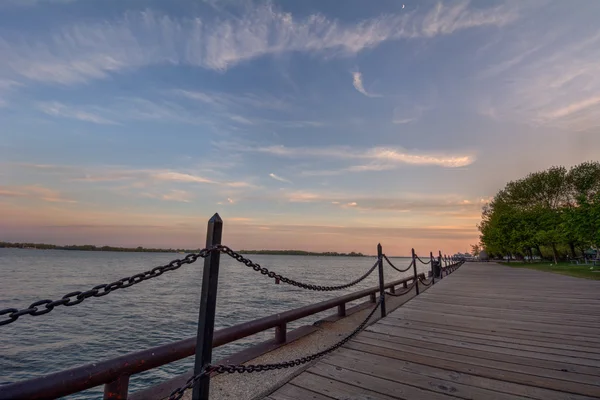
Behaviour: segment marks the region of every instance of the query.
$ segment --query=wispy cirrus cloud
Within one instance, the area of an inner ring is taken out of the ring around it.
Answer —
[[[236,93],[236,94],[220,92],[207,92],[178,89],[172,92],[179,96],[213,106],[220,109],[229,110],[233,108],[248,107],[259,109],[275,110],[279,111],[291,109],[291,105],[285,100],[265,93],[260,94],[250,93]]]
[[[192,194],[188,192],[183,190],[174,189],[164,193],[149,193],[145,192],[141,194],[143,197],[147,197],[157,199],[168,201],[171,201],[189,203],[194,198]]]
[[[204,184],[220,186],[230,188],[254,188],[255,186],[251,181],[235,180],[214,179],[188,171],[165,169],[131,169],[119,166],[102,166],[92,167],[61,165],[41,164],[32,164],[20,163],[15,165],[22,169],[29,170],[33,170],[39,173],[52,175],[61,177],[70,182],[93,183],[130,181],[141,187],[144,187],[150,184],[163,183]]]
[[[0,62],[0,71],[7,71],[31,80],[64,84],[73,84],[104,78],[113,73],[135,69],[148,65],[167,64],[181,64],[216,70],[224,70],[245,61],[266,55],[293,51],[342,56],[351,55],[389,40],[410,39],[448,35],[461,30],[483,26],[502,26],[510,23],[518,17],[518,9],[507,5],[475,9],[470,9],[468,1],[445,5],[441,3],[426,12],[385,15],[350,24],[315,14],[302,18],[296,18],[290,13],[278,10],[269,3],[253,8],[241,17],[210,20],[198,18],[175,18],[148,10],[139,13],[129,12],[120,19],[96,23],[76,24],[61,28],[45,36],[27,37],[15,40],[0,39],[0,52],[3,56]]]
[[[61,117],[99,124],[117,124],[116,122],[105,118],[92,112],[82,110],[77,107],[73,107],[57,102],[46,102],[38,104],[38,109],[44,113],[56,117]]]
[[[357,91],[368,97],[381,97],[381,95],[367,92],[363,85],[362,76],[363,75],[359,72],[354,72],[352,73],[353,79],[353,85]]]
[[[526,40],[522,40],[524,27],[518,26],[504,34],[510,39],[514,38],[520,40],[506,40],[498,43],[483,52],[491,61],[491,66],[483,70],[479,77],[479,85],[483,80],[491,88],[489,98],[480,98],[478,106],[480,113],[495,119],[523,122],[536,126],[545,126],[578,131],[600,126],[600,76],[598,72],[600,64],[600,33],[596,26],[590,27],[583,24],[569,30],[567,35],[564,31],[549,32],[545,29],[527,28]],[[542,16],[545,20],[562,19],[564,15],[551,8]],[[582,9],[577,12],[593,14],[593,10]]]
[[[59,191],[42,186],[32,185],[23,185],[21,186],[0,186],[0,197],[26,198],[28,199],[41,200],[46,202],[59,203],[76,203],[77,201],[63,197]]]
[[[306,171],[304,175],[332,175],[344,172],[394,169],[401,165],[419,165],[426,166],[430,165],[450,168],[463,167],[472,164],[476,159],[475,154],[465,154],[459,155],[430,152],[409,151],[401,148],[387,147],[377,147],[364,149],[340,146],[326,147],[314,147],[252,146],[234,145],[227,143],[228,148],[239,151],[269,154],[274,156],[292,158],[321,158],[347,160],[358,160],[367,161],[368,164],[355,165],[336,171],[320,173],[313,171]]]
[[[199,115],[195,112],[176,103],[163,100],[150,100],[138,97],[129,97],[127,98],[117,98],[110,104],[102,106],[95,106],[76,104],[67,104],[55,101],[37,103],[37,109],[45,114],[55,117],[64,118],[104,125],[120,125],[128,121],[143,121],[172,122],[193,125],[213,125],[212,121]]]
[[[273,179],[281,182],[288,183],[292,183],[291,181],[287,179],[277,175],[273,173],[270,173],[269,176]]]

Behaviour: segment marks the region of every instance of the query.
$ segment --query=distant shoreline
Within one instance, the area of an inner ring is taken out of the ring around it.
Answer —
[[[71,245],[65,246],[37,243],[22,243],[0,242],[0,248],[10,248],[32,250],[55,250],[78,251],[95,251],[100,252],[104,251],[111,252],[130,252],[137,253],[141,252],[148,253],[192,253],[197,252],[201,249],[173,249],[151,248],[138,247],[134,248],[107,246],[83,245]],[[269,255],[296,255],[303,256],[364,257],[368,256],[361,253],[353,252],[348,253],[328,252],[313,252],[298,250],[242,250],[238,252],[244,254]]]

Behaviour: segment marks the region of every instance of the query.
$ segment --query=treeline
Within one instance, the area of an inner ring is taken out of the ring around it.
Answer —
[[[489,204],[483,207],[482,220],[479,226],[481,244],[491,256],[506,256],[520,258],[532,258],[536,256],[553,259],[556,263],[561,258],[573,258],[592,253],[591,249],[600,249],[600,162],[585,162],[567,170],[564,166],[552,167],[544,171],[532,173],[522,179],[508,183],[504,189],[500,190]]]
[[[133,248],[106,246],[84,245],[68,245],[64,246],[40,243],[22,243],[0,242],[0,248],[22,248],[31,249],[54,250],[65,250],[88,251],[101,251],[124,252],[173,252],[171,253],[180,252],[190,253],[198,250],[178,249],[171,249],[149,248],[139,247]]]
[[[240,253],[245,254],[252,254],[275,255],[291,255],[314,256],[336,256],[359,257],[364,257],[363,253],[352,252],[348,253],[328,252],[312,252],[297,250],[241,250]]]

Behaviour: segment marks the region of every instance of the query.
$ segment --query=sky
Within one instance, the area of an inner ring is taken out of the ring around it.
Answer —
[[[421,254],[439,250],[448,254],[469,249],[477,240],[481,208],[506,182],[554,165],[568,166],[600,157],[600,2],[595,0],[565,1],[349,1],[325,0],[287,1],[1,0],[0,5],[0,240],[74,244],[195,248],[204,246],[207,220],[217,211],[224,220],[223,242],[236,249],[300,249],[318,251],[359,251],[373,255],[379,241],[387,254],[406,255],[412,246]]]

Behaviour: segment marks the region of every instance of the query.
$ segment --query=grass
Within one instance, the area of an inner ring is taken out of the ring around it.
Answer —
[[[600,280],[600,266],[595,266],[593,270],[590,269],[592,265],[572,265],[568,262],[560,262],[556,264],[549,262],[535,262],[531,263],[519,262],[501,262],[500,264],[516,268],[524,268],[548,272],[582,278],[596,280]]]

